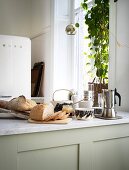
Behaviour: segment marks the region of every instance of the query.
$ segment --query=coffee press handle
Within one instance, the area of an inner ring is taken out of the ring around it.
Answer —
[[[121,95],[118,93],[116,87],[115,90],[115,96],[118,96],[119,100],[119,106],[121,106]],[[115,103],[116,105],[116,100]]]

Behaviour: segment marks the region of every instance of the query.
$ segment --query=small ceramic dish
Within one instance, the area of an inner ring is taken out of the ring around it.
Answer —
[[[75,115],[76,119],[81,120],[89,120],[93,118],[94,116],[94,109],[90,108],[76,108],[75,111]]]

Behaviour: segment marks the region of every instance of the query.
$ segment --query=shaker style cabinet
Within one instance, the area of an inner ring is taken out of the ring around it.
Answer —
[[[129,170],[129,160],[128,162],[129,154],[129,146],[128,148],[129,140],[129,124],[120,124],[118,125],[111,125],[98,127],[80,128],[76,129],[60,130],[47,132],[33,133],[5,136],[0,136],[0,170],[110,170]]]

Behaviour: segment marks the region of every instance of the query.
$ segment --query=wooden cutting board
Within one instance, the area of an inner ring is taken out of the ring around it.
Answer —
[[[58,120],[44,121],[37,121],[30,119],[28,119],[28,122],[32,123],[41,124],[66,124],[70,122],[71,122],[72,118],[66,118],[68,119]]]

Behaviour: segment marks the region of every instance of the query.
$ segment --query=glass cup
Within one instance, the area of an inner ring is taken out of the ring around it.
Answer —
[[[98,93],[98,107],[102,107],[102,93]]]

